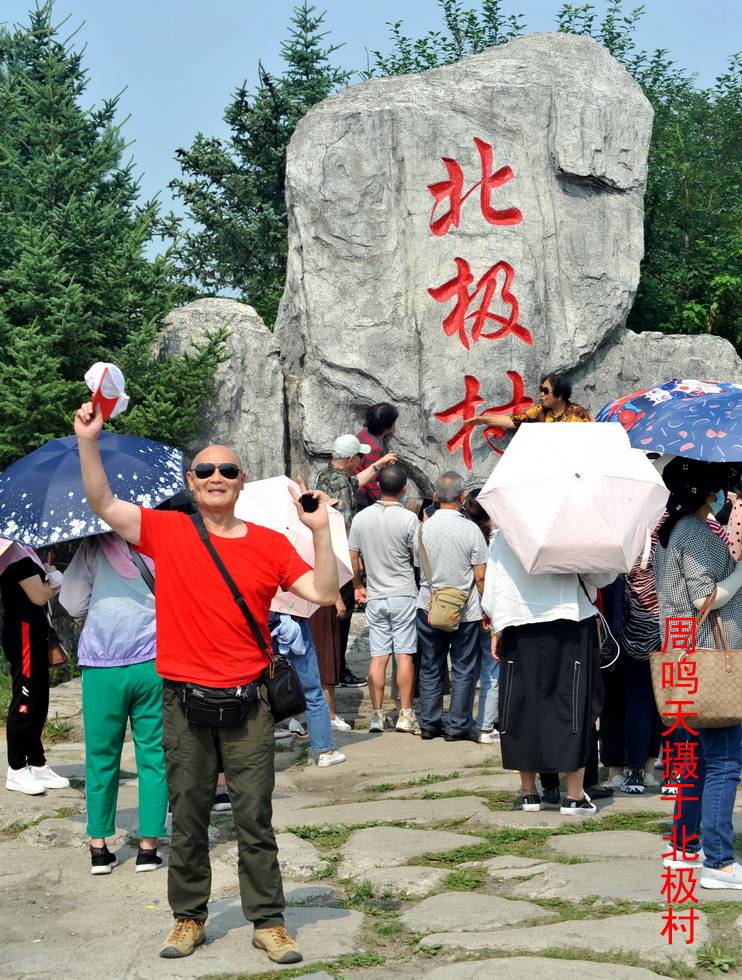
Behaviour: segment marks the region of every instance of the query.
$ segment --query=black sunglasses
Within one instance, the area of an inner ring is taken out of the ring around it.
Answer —
[[[540,393],[543,394],[548,395],[553,393],[552,390],[544,386],[540,386]]]
[[[240,474],[240,469],[236,464],[230,463],[222,463],[218,464],[208,463],[202,463],[196,465],[193,470],[195,477],[199,479],[206,479],[212,476],[217,468],[224,478],[228,480],[236,480]]]

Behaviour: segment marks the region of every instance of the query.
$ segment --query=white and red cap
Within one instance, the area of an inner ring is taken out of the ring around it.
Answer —
[[[92,401],[94,409],[100,405],[104,421],[113,418],[125,411],[129,403],[129,397],[125,392],[125,380],[122,372],[116,365],[106,362],[97,362],[84,374],[85,381],[92,394]]]

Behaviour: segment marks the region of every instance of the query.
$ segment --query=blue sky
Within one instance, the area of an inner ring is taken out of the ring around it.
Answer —
[[[133,142],[130,151],[142,176],[142,192],[147,198],[160,192],[163,204],[170,206],[167,182],[179,174],[173,158],[176,147],[188,146],[198,130],[213,136],[226,134],[222,114],[235,87],[244,79],[253,84],[259,59],[270,69],[281,70],[279,51],[295,1],[283,0],[261,3],[249,0],[128,0],[124,3],[96,0],[56,0],[55,16],[58,21],[69,15],[66,30],[79,28],[75,43],[86,45],[85,63],[90,72],[89,101],[93,103],[126,89],[120,100],[121,118],[130,115],[123,132]],[[681,66],[698,74],[699,84],[711,84],[736,46],[740,46],[742,7],[738,0],[663,0],[645,0],[647,9],[637,32],[639,45],[648,49],[664,47]],[[407,33],[414,37],[440,25],[440,12],[434,0],[374,0],[368,5],[355,0],[316,0],[318,10],[327,9],[328,42],[345,43],[336,60],[345,67],[364,68],[367,49],[389,49],[387,22],[402,18]],[[525,12],[529,31],[553,30],[555,12],[561,0],[505,0],[505,11]],[[0,22],[25,21],[32,0],[0,0]],[[593,0],[598,11],[605,9],[605,0]]]

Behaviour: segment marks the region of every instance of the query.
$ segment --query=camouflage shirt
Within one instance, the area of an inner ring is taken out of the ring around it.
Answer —
[[[337,508],[343,515],[346,526],[346,531],[349,532],[352,520],[357,510],[357,493],[359,486],[356,476],[347,476],[338,469],[330,464],[316,476],[315,488],[324,492],[330,497],[338,500]]]

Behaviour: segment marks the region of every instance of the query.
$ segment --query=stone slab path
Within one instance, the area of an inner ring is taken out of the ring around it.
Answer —
[[[702,892],[694,943],[687,946],[680,932],[671,946],[662,937],[661,852],[672,808],[654,792],[601,802],[597,818],[580,822],[552,810],[530,815],[511,808],[518,786],[517,774],[502,771],[498,746],[420,740],[391,732],[370,736],[364,729],[368,719],[362,694],[342,707],[355,730],[337,738],[349,761],[323,771],[306,762],[305,740],[294,739],[277,746],[274,808],[289,927],[297,935],[306,959],[292,977],[358,980],[488,980],[495,977],[614,978],[641,980],[658,975],[711,978],[699,953],[709,942],[732,958],[732,972],[742,972],[740,949],[742,892]],[[188,959],[165,963],[156,954],[170,924],[165,872],[134,875],[137,785],[133,747],[125,746],[115,842],[121,864],[107,877],[89,875],[84,812],[84,746],[79,740],[79,683],[54,690],[52,712],[71,721],[74,740],[49,748],[50,764],[73,779],[73,787],[33,799],[0,789],[0,976],[5,980],[152,980],[162,978],[273,976],[282,972],[251,946],[251,929],[242,916],[236,876],[237,853],[232,815],[215,814],[210,830],[213,882],[207,943]],[[734,824],[742,833],[742,798],[738,798]]]

